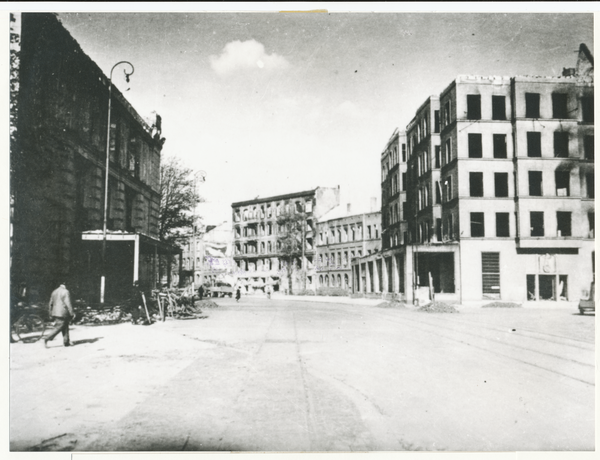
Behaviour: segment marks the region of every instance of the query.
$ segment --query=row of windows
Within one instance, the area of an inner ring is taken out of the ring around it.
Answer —
[[[400,158],[399,153],[395,146],[387,155],[382,163],[382,183],[386,179],[391,169],[400,162]],[[405,143],[401,143],[401,160],[404,164],[406,161],[406,157],[407,151]]]
[[[322,287],[338,287],[346,289],[349,289],[350,287],[348,274],[344,274],[343,279],[343,286],[342,283],[342,278],[340,274],[334,275],[332,274],[330,278],[329,275],[319,275],[319,285]]]
[[[557,119],[569,119],[574,110],[569,110],[568,104],[570,96],[566,93],[551,93],[552,111],[552,118]],[[529,118],[540,119],[540,103],[541,95],[538,93],[525,93],[525,117]],[[467,111],[466,118],[469,120],[481,120],[481,95],[477,94],[469,94],[467,97]],[[492,95],[492,120],[506,120],[506,97],[501,95]],[[581,97],[581,119],[585,122],[594,122],[594,104],[593,97]]]
[[[556,229],[555,236],[562,237],[572,236],[572,213],[564,211],[556,211]],[[530,211],[530,237],[545,237],[544,216],[544,212],[540,211]],[[474,212],[470,214],[470,237],[486,237],[485,221],[483,212]],[[510,237],[509,217],[509,213],[495,213],[495,236],[500,237]],[[588,215],[589,237],[593,238],[595,213],[591,211]]]
[[[268,218],[273,218],[273,211],[275,212],[275,216],[280,216],[282,212],[289,213],[300,213],[304,212],[308,213],[312,212],[313,202],[310,200],[305,202],[299,201],[292,203],[284,203],[286,204],[279,203],[275,205],[261,206],[255,206],[251,209],[247,208],[242,210],[238,209],[234,210],[234,218],[235,222]]]
[[[328,231],[322,232],[319,233],[319,244],[328,244],[341,243],[351,241],[359,241],[363,238],[362,231],[362,226],[358,225],[359,226],[352,226],[349,228],[345,226],[341,228],[332,228]],[[365,237],[367,239],[379,238],[379,230],[377,224],[367,225]]]
[[[349,267],[350,263],[353,258],[362,256],[362,250],[359,249],[355,252],[354,250],[328,254],[319,254],[318,259],[317,265],[317,269],[338,268],[342,268]]]

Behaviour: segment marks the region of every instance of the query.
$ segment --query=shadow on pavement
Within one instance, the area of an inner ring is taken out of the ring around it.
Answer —
[[[98,338],[87,339],[72,341],[71,344],[73,346],[89,343],[94,343],[103,338],[101,337],[96,337]]]

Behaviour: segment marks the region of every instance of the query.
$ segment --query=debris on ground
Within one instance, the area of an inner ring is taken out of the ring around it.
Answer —
[[[195,303],[195,307],[198,308],[217,308],[220,306],[214,302],[210,300],[202,300],[200,301],[196,301]]]
[[[417,309],[420,311],[431,313],[458,313],[459,311],[455,309],[452,305],[442,302],[432,302]]]
[[[122,311],[120,306],[111,307],[97,308],[87,307],[83,310],[77,310],[74,324],[85,325],[99,325],[116,324],[122,322],[131,320],[131,315]]]
[[[522,307],[522,304],[515,303],[511,302],[500,302],[496,301],[488,304],[483,305],[482,308],[517,308]]]
[[[406,304],[404,302],[392,301],[387,301],[376,305],[376,307],[381,308],[406,308]]]

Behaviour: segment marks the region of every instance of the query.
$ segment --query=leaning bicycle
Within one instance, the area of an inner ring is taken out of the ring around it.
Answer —
[[[27,305],[25,306],[19,306],[17,312],[18,318],[13,324],[11,328],[11,337],[13,341],[20,341],[24,343],[34,343],[41,339],[46,329],[46,320],[48,316],[46,309],[33,305]]]

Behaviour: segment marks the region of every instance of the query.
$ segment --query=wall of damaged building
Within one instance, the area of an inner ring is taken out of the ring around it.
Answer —
[[[107,78],[52,14],[22,14],[21,41],[18,135],[18,148],[11,150],[11,180],[14,193],[14,214],[11,276],[16,282],[25,281],[44,299],[60,279],[68,279],[75,290],[80,282],[80,275],[87,265],[81,239],[82,231],[102,229],[104,198],[106,131],[108,97]],[[128,104],[117,90],[113,87],[112,131],[108,226],[110,230],[137,231],[154,237],[158,235],[159,191],[159,170],[162,141],[151,137],[150,128]]]

